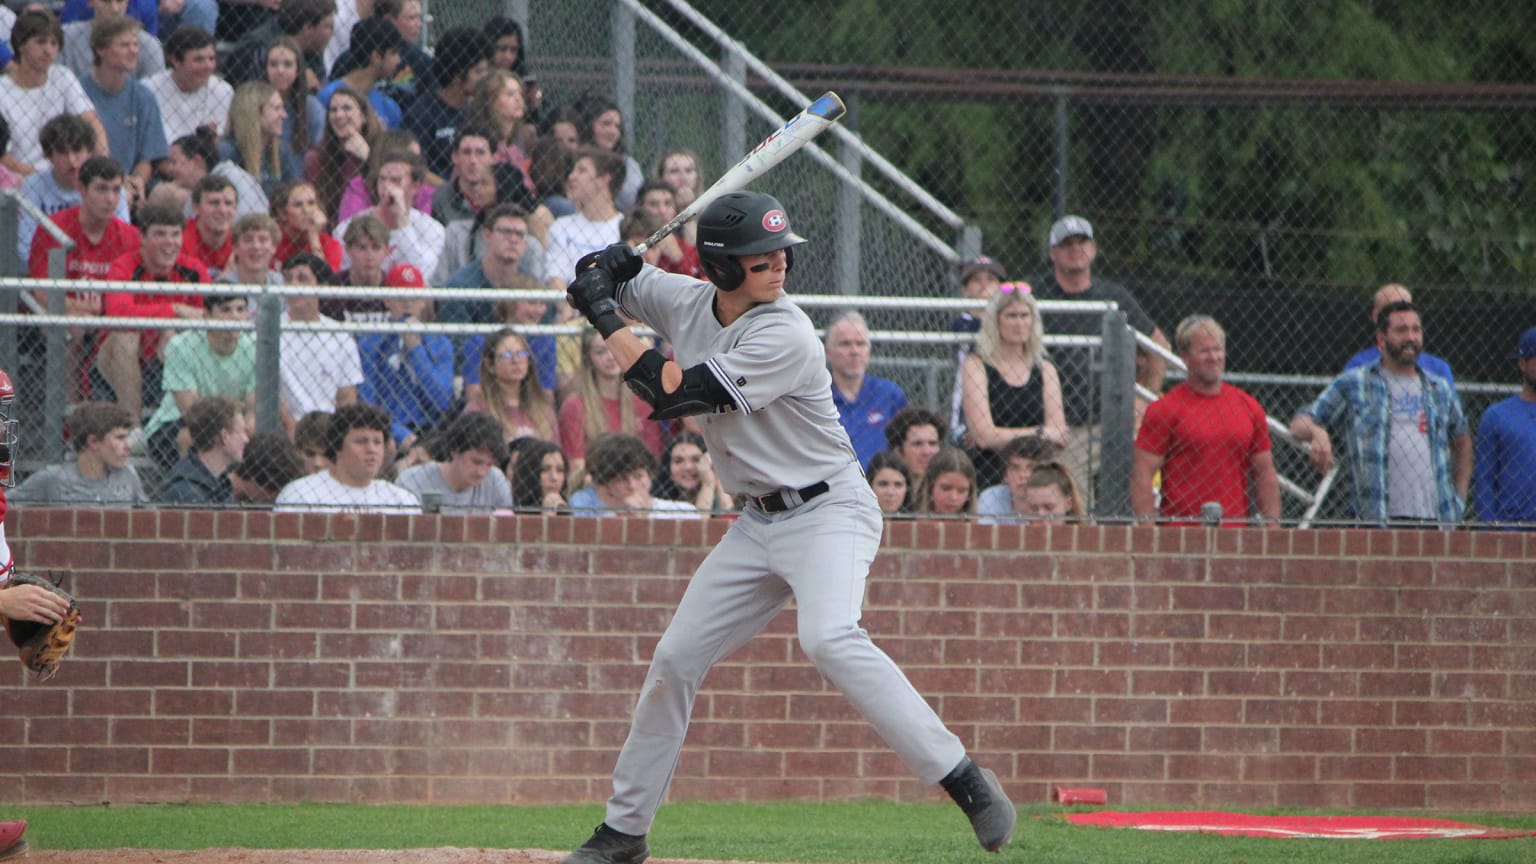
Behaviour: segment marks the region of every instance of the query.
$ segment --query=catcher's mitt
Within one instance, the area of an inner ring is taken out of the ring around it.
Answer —
[[[77,628],[82,619],[73,597],[56,582],[29,574],[13,572],[6,588],[24,584],[39,586],[58,595],[68,602],[69,610],[61,621],[51,624],[25,620],[3,619],[9,637],[19,650],[21,663],[34,673],[39,681],[47,681],[56,675],[61,661],[75,640]]]

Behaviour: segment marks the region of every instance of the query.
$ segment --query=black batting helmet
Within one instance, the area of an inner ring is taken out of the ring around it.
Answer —
[[[746,275],[737,258],[744,255],[764,254],[781,249],[786,251],[786,270],[793,265],[792,247],[805,243],[806,239],[791,232],[788,217],[781,203],[774,197],[763,193],[742,191],[728,193],[711,202],[700,216],[697,231],[697,247],[702,264],[711,281],[722,290],[731,291],[739,287]]]

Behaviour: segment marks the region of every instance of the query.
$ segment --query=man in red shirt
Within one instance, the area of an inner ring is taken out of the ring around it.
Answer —
[[[202,261],[182,255],[183,222],[181,213],[173,207],[155,203],[140,208],[140,221],[143,227],[140,250],[116,258],[106,277],[113,281],[206,283],[210,281]],[[137,425],[142,419],[144,364],[156,362],[160,347],[170,334],[161,330],[114,330],[106,337],[97,359],[97,367],[113,390],[118,404],[130,413]],[[202,296],[194,291],[183,295],[107,292],[103,299],[103,312],[106,317],[162,318],[205,318]]]
[[[183,231],[182,252],[186,257],[197,259],[205,265],[210,279],[217,280],[228,264],[232,249],[232,227],[238,213],[238,194],[233,184],[223,176],[210,174],[201,179],[194,187],[192,194],[194,217],[187,222]]]
[[[121,197],[124,180],[123,170],[115,160],[107,156],[94,156],[85,162],[78,173],[83,203],[54,213],[50,219],[76,243],[75,248],[67,253],[65,277],[69,279],[105,279],[113,261],[120,256],[138,250],[141,244],[139,230],[114,215]],[[49,231],[39,230],[33,235],[28,262],[29,273],[34,278],[48,278],[48,253],[60,245]],[[67,315],[100,315],[102,310],[100,292],[68,292],[66,304]],[[38,301],[46,306],[47,300],[43,292],[37,292]]]
[[[82,204],[53,213],[50,219],[75,242],[75,248],[66,253],[65,278],[73,280],[104,279],[113,260],[140,247],[139,230],[114,215],[120,204],[125,178],[120,165],[110,156],[94,156],[85,161],[78,172]],[[70,401],[77,401],[89,395],[89,381],[81,370],[89,368],[91,352],[95,349],[95,331],[82,327],[71,327],[66,359]],[[33,235],[28,258],[28,272],[34,278],[48,278],[48,253],[60,245],[49,231],[39,229]],[[65,294],[65,314],[80,316],[101,316],[103,295],[97,291],[70,291]],[[46,292],[36,291],[33,296],[46,308],[48,301]]]
[[[1131,481],[1131,507],[1138,520],[1153,521],[1160,511],[1164,518],[1187,521],[1200,520],[1204,502],[1218,502],[1228,523],[1242,525],[1251,512],[1248,493],[1251,480],[1257,499],[1257,516],[1274,524],[1280,517],[1279,489],[1264,409],[1249,394],[1222,381],[1225,368],[1225,333],[1218,323],[1206,315],[1187,317],[1176,330],[1175,345],[1188,370],[1188,377],[1147,408],[1135,444]],[[1153,492],[1153,477],[1162,471],[1160,508]]]

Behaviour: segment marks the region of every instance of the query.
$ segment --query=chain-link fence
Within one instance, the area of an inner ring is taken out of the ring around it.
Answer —
[[[558,290],[579,255],[663,222],[814,95],[832,88],[850,105],[842,126],[752,185],[779,198],[808,245],[796,256],[791,292],[847,295],[872,337],[828,349],[837,400],[863,462],[894,448],[908,512],[946,512],[934,490],[969,484],[957,507],[996,519],[1079,510],[1118,517],[1147,509],[1178,519],[1270,517],[1378,522],[1377,498],[1417,502],[1387,515],[1447,521],[1441,498],[1494,490],[1468,517],[1536,520],[1530,437],[1518,426],[1484,450],[1482,417],[1519,388],[1511,352],[1530,325],[1531,214],[1523,204],[1533,149],[1531,55],[1507,12],[1448,17],[1428,2],[1383,9],[1345,2],[1301,10],[1241,3],[1183,6],[1005,4],[940,10],[928,3],[794,3],[767,8],[683,0],[460,3],[377,0],[364,24],[348,0],[285,0],[275,12],[223,5],[211,30],[195,10],[179,32],[155,16],[63,23],[25,13],[10,25],[17,52],[0,99],[21,194],[46,215],[90,208],[81,166],[92,153],[108,154],[122,171],[120,203],[98,194],[92,226],[108,211],[146,233],[146,207],[179,208],[187,256],[226,270],[237,215],[266,212],[276,221],[273,261],[312,250],[343,284]],[[602,346],[526,329],[576,324],[564,304],[451,302],[405,314],[480,327],[417,342],[373,333],[380,362],[371,384],[361,331],[355,397],[391,408],[390,445],[434,444],[498,362],[533,363],[548,395],[519,394],[502,427],[559,446],[570,493],[593,467],[585,451],[605,431],[637,433],[654,463],[616,451],[617,464],[666,475],[682,428],[651,428],[593,372]],[[1406,336],[1454,369],[1454,401],[1427,378],[1404,392],[1391,377],[1364,378],[1352,400],[1319,402],[1335,463],[1289,441],[1284,431],[1376,337],[1372,293],[1388,282],[1412,288],[1423,334]],[[45,366],[47,328],[23,328],[2,362],[20,371],[23,413],[45,417],[49,441],[64,441],[62,413],[127,374],[123,351],[75,324],[62,348],[63,372]],[[1188,385],[1160,409],[1145,404],[1186,379],[1175,332],[1195,314],[1221,327],[1225,382],[1252,394],[1274,446],[1265,457],[1258,413],[1184,405],[1214,366],[1192,362]],[[82,238],[78,215],[59,224],[76,245],[57,275],[106,277],[113,258],[136,251],[130,237]],[[1104,307],[1058,307],[1057,300],[1109,300],[1144,337],[1134,360],[1101,337]],[[143,364],[134,428],[146,428],[165,358],[145,352]],[[740,504],[687,478],[654,491],[721,511]],[[691,229],[657,251],[665,268],[702,275]],[[1040,301],[960,308],[877,302],[884,298],[1022,298]],[[15,274],[45,275],[30,242],[36,222],[22,213]],[[322,304],[339,321],[390,320],[399,311],[371,304]],[[315,392],[353,372],[311,345]],[[885,425],[904,403],[931,413],[898,422],[922,442],[887,441]],[[57,313],[100,314],[96,297],[56,298]],[[494,327],[521,328],[524,345],[488,346]],[[1060,464],[1055,491],[1042,471],[1030,505],[1029,466]],[[808,307],[819,328],[837,322],[843,303]],[[902,404],[866,385],[865,370],[899,387]],[[1050,228],[1070,213],[1086,222],[1050,243]],[[418,371],[403,360],[424,343],[436,366]],[[1022,431],[1053,446],[1006,449]],[[928,433],[948,449],[932,473]],[[391,374],[423,392],[396,398]],[[684,471],[710,466],[685,445]],[[1125,374],[1145,388],[1132,412]],[[116,4],[80,5],[110,19]],[[97,165],[86,176],[114,188]],[[299,416],[278,430],[291,441]]]

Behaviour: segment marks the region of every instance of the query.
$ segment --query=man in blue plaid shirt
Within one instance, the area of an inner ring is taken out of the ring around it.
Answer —
[[[1472,469],[1472,447],[1468,424],[1458,396],[1449,381],[1420,367],[1424,337],[1419,312],[1408,302],[1387,304],[1378,315],[1376,340],[1381,356],[1378,362],[1348,370],[1334,380],[1313,404],[1301,410],[1289,425],[1294,438],[1311,444],[1310,459],[1320,472],[1333,465],[1333,449],[1328,427],[1344,432],[1342,452],[1353,478],[1353,508],[1357,518],[1379,524],[1402,521],[1453,524],[1462,520]]]

